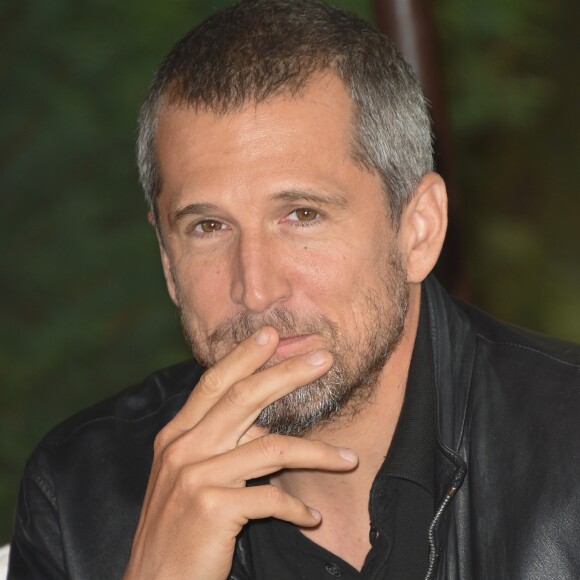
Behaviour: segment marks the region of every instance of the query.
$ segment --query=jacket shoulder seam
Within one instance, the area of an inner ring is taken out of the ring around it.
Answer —
[[[482,334],[478,333],[477,336],[483,340],[491,344],[516,348],[534,353],[570,367],[580,370],[580,365],[560,358],[541,350],[522,344],[509,341],[501,341],[494,340]]]
[[[114,421],[128,424],[135,423],[145,420],[155,415],[164,405],[177,398],[188,394],[186,393],[177,393],[167,398],[157,409],[156,409],[146,414],[134,419],[128,419],[117,416],[113,414],[108,414],[90,419],[78,425],[72,430],[61,437],[53,440],[48,440],[43,443],[47,446],[55,447],[65,442],[82,430],[92,425],[108,421]]]

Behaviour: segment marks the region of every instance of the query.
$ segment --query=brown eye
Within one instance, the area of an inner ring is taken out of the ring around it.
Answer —
[[[222,223],[216,220],[205,220],[200,222],[197,227],[204,233],[212,233],[221,230],[223,225]]]
[[[316,219],[319,215],[317,211],[309,208],[301,208],[294,211],[297,221],[310,221]]]

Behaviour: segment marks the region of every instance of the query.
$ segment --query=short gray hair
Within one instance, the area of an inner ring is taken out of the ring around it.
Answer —
[[[423,176],[434,169],[431,127],[425,99],[411,69],[390,41],[358,16],[318,0],[243,0],[208,18],[177,43],[158,69],[140,111],[137,150],[139,177],[150,209],[156,217],[156,200],[163,186],[156,154],[155,140],[160,108],[167,103],[224,114],[238,110],[247,103],[259,103],[284,92],[297,96],[315,73],[331,69],[342,80],[352,100],[354,117],[353,157],[359,165],[381,177],[394,223],[398,224],[401,214]]]

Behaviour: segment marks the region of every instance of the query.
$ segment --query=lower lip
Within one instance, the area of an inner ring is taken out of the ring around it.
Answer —
[[[309,348],[310,339],[314,338],[313,335],[300,335],[298,336],[281,339],[273,356],[277,358],[282,357],[286,357],[304,353],[310,350],[313,350],[313,346]]]

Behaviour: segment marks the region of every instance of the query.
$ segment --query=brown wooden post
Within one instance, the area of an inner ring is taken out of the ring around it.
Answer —
[[[443,252],[436,268],[437,276],[447,289],[457,295],[468,297],[469,288],[465,266],[462,239],[463,222],[461,214],[461,206],[452,152],[452,144],[446,106],[442,67],[440,61],[433,8],[431,0],[372,0],[378,29],[389,37],[413,68],[427,98],[431,105],[431,113],[435,138],[435,157],[437,170],[445,178],[449,196],[449,228]]]

